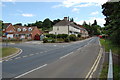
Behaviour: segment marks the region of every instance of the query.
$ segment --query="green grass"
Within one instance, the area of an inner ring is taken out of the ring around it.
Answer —
[[[103,68],[100,75],[100,78],[107,78],[108,70],[108,65],[109,64],[105,63],[103,64]]]
[[[2,57],[5,57],[15,53],[19,51],[18,50],[17,48],[7,47],[3,47],[5,48],[0,48],[0,52],[2,49]]]
[[[106,52],[109,52],[110,48],[111,49],[113,54],[115,54],[120,55],[120,46],[116,45],[113,44],[110,40],[100,39],[100,41],[102,45],[103,46],[104,46]],[[120,66],[119,66],[116,64],[114,64],[113,67],[113,76],[114,80],[120,80]],[[108,66],[108,65],[109,64],[105,63],[104,62],[102,71],[100,77],[101,78],[107,78]]]
[[[100,41],[102,45],[103,46],[104,46],[106,52],[109,52],[110,48],[111,49],[113,54],[117,54],[120,55],[120,46],[116,45],[113,44],[110,40],[100,39]]]
[[[120,80],[120,65],[119,67],[116,63],[113,67],[113,70],[114,80]]]

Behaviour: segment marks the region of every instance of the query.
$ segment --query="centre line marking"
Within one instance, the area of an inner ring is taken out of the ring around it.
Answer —
[[[33,54],[28,55],[31,56],[35,54]]]
[[[37,70],[42,68],[48,65],[46,64],[43,65],[39,67],[29,71],[16,77],[14,78],[19,78],[25,75]]]
[[[65,55],[61,57],[60,58],[60,59],[64,58],[73,53],[73,52],[70,53]]]
[[[20,57],[16,57],[18,58],[14,58],[17,59],[22,58]]]
[[[23,58],[24,58],[28,56],[23,56]]]

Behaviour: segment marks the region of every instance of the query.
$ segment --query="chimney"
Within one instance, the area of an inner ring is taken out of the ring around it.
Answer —
[[[63,19],[67,21],[68,20],[67,17],[63,17],[65,18]]]

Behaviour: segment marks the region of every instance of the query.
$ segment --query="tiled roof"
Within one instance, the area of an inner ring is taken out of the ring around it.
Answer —
[[[37,26],[32,27],[20,26],[14,26],[15,30],[16,30],[15,34],[28,34],[32,33],[32,32],[36,27]],[[33,30],[29,31],[30,27],[32,29]],[[21,31],[18,31],[18,29],[21,29]],[[23,29],[26,29],[26,31],[23,31]]]

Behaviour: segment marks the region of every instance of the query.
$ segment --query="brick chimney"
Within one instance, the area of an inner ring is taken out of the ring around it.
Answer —
[[[68,18],[69,17],[64,17],[64,21],[65,19],[67,22]]]

